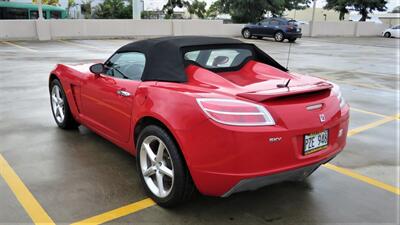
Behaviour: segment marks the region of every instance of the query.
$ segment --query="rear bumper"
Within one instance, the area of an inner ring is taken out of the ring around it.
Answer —
[[[270,175],[258,177],[253,178],[243,179],[227,192],[220,197],[228,197],[233,194],[239,192],[255,190],[265,186],[285,181],[294,181],[304,179],[317,169],[318,169],[320,165],[326,163],[335,157],[334,155],[333,157],[311,165],[292,170]]]
[[[339,153],[345,147],[349,120],[349,109],[347,105],[344,109],[332,115],[331,119],[322,124],[318,121],[313,122],[309,116],[303,116],[309,120],[303,119],[299,114],[292,118],[293,124],[287,119],[286,126],[242,127],[221,125],[209,120],[189,130],[177,131],[176,135],[195,185],[202,194],[214,196],[227,196],[233,193],[246,190],[253,190],[266,185],[290,179],[313,170]],[[303,140],[305,134],[323,131],[329,129],[329,144],[326,149],[307,155],[303,155]],[[268,140],[278,137],[282,139],[277,142],[272,142]],[[318,113],[311,118],[318,118]]]

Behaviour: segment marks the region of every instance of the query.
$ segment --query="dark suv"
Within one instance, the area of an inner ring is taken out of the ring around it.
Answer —
[[[298,25],[296,20],[281,18],[267,18],[255,24],[249,24],[245,26],[242,30],[242,34],[244,38],[249,39],[249,38],[256,37],[260,39],[264,37],[273,37],[276,41],[281,42],[285,39],[287,39],[291,42],[295,42],[296,39],[302,37],[301,29]]]

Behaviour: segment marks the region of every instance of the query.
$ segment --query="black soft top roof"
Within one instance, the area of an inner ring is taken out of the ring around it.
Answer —
[[[268,64],[286,72],[286,69],[261,50],[252,44],[244,43],[236,39],[217,37],[193,36],[173,36],[169,37],[165,37],[142,40],[130,43],[118,49],[116,53],[127,52],[140,52],[145,54],[146,60],[145,67],[142,76],[142,81],[159,81],[182,82],[187,82],[187,77],[185,73],[185,64],[184,55],[188,50],[192,51],[197,48],[202,49],[222,48],[231,46],[250,48],[253,52],[253,60]]]

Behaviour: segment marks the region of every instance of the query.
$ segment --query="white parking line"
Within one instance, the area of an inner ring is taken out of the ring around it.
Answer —
[[[19,45],[8,41],[2,41],[2,43],[15,47],[31,52],[37,52],[39,51],[30,48]]]

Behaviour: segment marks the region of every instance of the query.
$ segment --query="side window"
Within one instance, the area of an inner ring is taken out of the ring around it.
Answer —
[[[39,14],[37,10],[30,10],[30,15],[29,19],[37,19],[39,18]],[[43,18],[47,19],[47,11],[43,11]]]
[[[268,24],[270,20],[271,19],[265,19],[261,21],[260,20],[261,25],[268,25]]]
[[[270,21],[269,24],[270,25],[276,26],[279,25],[279,21],[278,20],[274,20],[274,19]]]
[[[32,10],[30,12],[30,19],[38,19],[39,15],[38,16],[38,11]]]
[[[118,78],[134,80],[140,80],[144,70],[145,64],[145,56],[143,53],[135,52],[126,52],[124,53],[116,53],[111,59],[107,61],[105,65],[106,69],[105,74]]]
[[[185,53],[184,59],[189,59],[195,61],[203,67],[211,69],[222,68],[227,68],[239,66],[242,63],[248,58],[252,56],[252,51],[248,49],[236,48],[232,48],[228,49],[213,49],[197,50]],[[199,56],[194,60],[190,58],[194,55]]]
[[[191,51],[193,52],[189,52],[184,55],[185,60],[197,61],[197,59],[199,55],[200,51]]]
[[[61,17],[61,12],[59,11],[50,11],[50,18],[53,19],[60,19]]]
[[[4,13],[3,15],[4,19],[28,19],[28,9],[18,8],[4,8]]]

